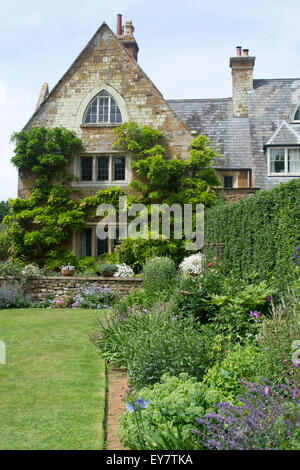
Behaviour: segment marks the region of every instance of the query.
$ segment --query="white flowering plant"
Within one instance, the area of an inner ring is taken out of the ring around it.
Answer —
[[[134,274],[134,272],[131,267],[124,263],[120,265],[117,265],[117,269],[115,273],[114,272],[114,277],[124,278],[128,277],[132,277]]]
[[[185,257],[179,266],[179,269],[184,273],[202,274],[203,259],[203,255],[201,253],[197,253],[186,257]]]
[[[25,266],[24,266],[21,272],[23,276],[27,277],[34,276],[41,276],[43,275],[43,271],[37,266],[33,264],[29,264]]]

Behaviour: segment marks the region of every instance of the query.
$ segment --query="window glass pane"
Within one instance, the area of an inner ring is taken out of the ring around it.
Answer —
[[[93,157],[81,157],[81,180],[84,181],[90,181],[92,180],[93,164]]]
[[[109,176],[109,157],[97,157],[98,167],[98,178],[97,176],[98,181],[104,181],[108,180]]]
[[[99,256],[104,253],[107,253],[108,251],[108,238],[104,239],[104,240],[97,238],[97,256]]]
[[[119,158],[114,158],[114,180],[125,180],[125,157],[117,157]]]
[[[233,176],[231,175],[229,176],[224,176],[224,187],[227,188],[233,188]]]
[[[271,173],[285,173],[285,149],[271,149],[270,152],[270,169]]]
[[[92,233],[92,229],[84,229],[80,234],[80,256],[91,256],[91,247]]]
[[[97,98],[95,98],[89,106],[87,111],[85,117],[84,123],[96,123],[97,121]]]
[[[107,92],[104,91],[95,97],[88,107],[84,119],[84,123],[109,123],[107,122],[116,123],[122,123],[122,118],[120,110],[116,102]]]
[[[291,173],[296,173],[300,174],[300,149],[289,149],[288,152],[288,172]]]
[[[299,106],[294,116],[294,120],[296,121],[300,121],[300,108]]]

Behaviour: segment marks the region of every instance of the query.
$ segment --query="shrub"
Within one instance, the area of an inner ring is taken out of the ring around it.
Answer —
[[[21,274],[27,278],[27,279],[31,277],[42,276],[43,274],[43,270],[42,270],[37,266],[33,264],[27,264],[29,265],[25,265],[21,272]]]
[[[227,351],[225,357],[210,368],[203,377],[203,382],[207,387],[210,392],[217,392],[220,401],[225,399],[232,401],[241,390],[240,378],[248,380],[253,380],[257,378],[257,370],[260,358],[259,352],[257,347],[251,344],[247,345],[243,347],[239,344]]]
[[[8,259],[10,255],[9,251],[10,243],[9,236],[6,230],[2,230],[4,231],[0,231],[0,260],[3,261]]]
[[[132,277],[134,274],[134,272],[131,267],[124,263],[121,265],[117,265],[117,269],[115,273],[114,272],[114,277],[124,278],[128,277]]]
[[[131,266],[136,273],[140,272],[148,259],[159,256],[164,257],[166,256],[172,258],[176,264],[179,264],[185,255],[186,254],[184,242],[183,240],[165,240],[161,238],[157,240],[153,239],[148,240],[142,239],[132,239],[128,238],[123,241],[118,250],[118,253],[120,262]]]
[[[195,436],[191,436],[191,431],[194,429],[197,416],[202,416],[206,411],[203,399],[202,384],[190,377],[185,372],[176,377],[166,373],[161,377],[160,381],[150,386],[140,389],[136,395],[149,405],[140,411],[140,421],[143,443],[141,443],[141,439],[134,414],[130,409],[124,412],[120,417],[120,431],[124,445],[129,447],[134,450],[144,448],[155,450],[159,450],[192,449],[199,447]]]
[[[196,330],[193,322],[188,319],[181,319],[158,312],[157,314],[147,315],[148,321],[142,328],[137,328],[132,336],[132,351],[131,356],[127,362],[128,380],[131,385],[137,388],[157,382],[164,373],[169,372],[173,375],[185,372],[200,379],[206,368],[205,348],[198,331]]]
[[[22,280],[22,270],[26,264],[22,261],[17,259],[13,261],[9,260],[0,263],[0,275],[5,277],[7,276],[11,276],[18,280]]]
[[[290,448],[289,441],[294,441],[299,435],[300,420],[299,415],[300,408],[299,391],[292,386],[285,386],[277,387],[268,382],[262,383],[252,383],[242,382],[246,390],[243,396],[238,397],[241,402],[239,406],[221,402],[217,406],[217,411],[206,414],[203,418],[197,418],[198,423],[204,427],[203,431],[193,431],[201,437],[200,442],[204,447],[213,450],[257,450]]]
[[[246,337],[254,337],[257,333],[259,324],[256,318],[252,318],[250,312],[258,311],[260,316],[268,314],[269,304],[268,299],[270,292],[266,282],[264,281],[257,285],[253,284],[245,285],[238,291],[234,285],[229,287],[226,295],[213,295],[206,302],[206,307],[209,313],[209,321],[218,333],[226,333],[233,334],[238,341],[244,341]]]
[[[146,290],[155,291],[161,291],[170,287],[174,282],[176,274],[176,269],[175,264],[173,260],[167,257],[156,257],[148,260],[145,264],[143,268],[143,286]]]
[[[22,308],[29,307],[31,303],[31,297],[24,294],[23,288],[18,285],[12,285],[14,286],[2,287],[0,289],[0,309],[13,308]]]
[[[281,374],[283,370],[288,374],[292,373],[300,382],[300,368],[295,366],[293,362],[293,346],[297,344],[297,340],[299,340],[299,328],[300,324],[299,313],[297,315],[297,308],[299,308],[299,299],[300,291],[297,292],[291,291],[286,295],[286,299],[282,298],[281,303],[276,306],[271,300],[271,314],[270,318],[264,318],[260,326],[259,334],[257,336],[257,342],[260,352],[260,361],[258,365],[259,374],[275,382],[281,381],[285,380],[285,375]]]
[[[179,266],[179,269],[185,273],[199,274],[202,272],[203,268],[203,256],[200,252],[196,254],[190,255],[189,257],[185,257]]]

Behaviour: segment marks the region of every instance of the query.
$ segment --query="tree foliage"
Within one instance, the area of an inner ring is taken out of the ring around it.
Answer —
[[[202,134],[191,142],[190,155],[184,160],[168,158],[166,150],[161,144],[163,137],[162,133],[148,126],[141,128],[134,122],[124,124],[115,130],[118,138],[115,144],[117,149],[132,153],[132,167],[135,172],[135,176],[129,186],[140,194],[140,200],[145,204],[157,203],[174,204],[203,204],[210,207],[216,202],[217,198],[214,188],[220,184],[216,171],[210,167],[219,155],[213,143]]]

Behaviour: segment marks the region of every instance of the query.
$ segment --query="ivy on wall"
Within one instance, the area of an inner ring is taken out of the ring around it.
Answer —
[[[269,279],[273,277],[284,281],[295,276],[293,261],[294,248],[300,244],[300,179],[296,179],[286,183],[279,184],[271,190],[257,192],[254,197],[243,199],[236,203],[221,203],[212,208],[205,211],[205,243],[211,243],[224,242],[225,246],[222,260],[228,271],[232,270],[238,275],[252,275],[254,272],[259,279]]]

